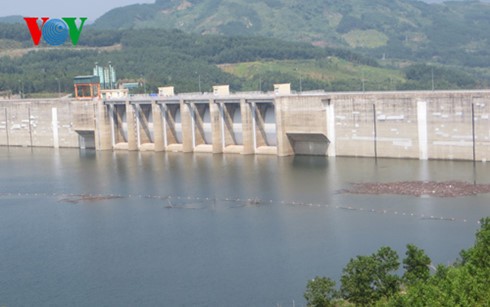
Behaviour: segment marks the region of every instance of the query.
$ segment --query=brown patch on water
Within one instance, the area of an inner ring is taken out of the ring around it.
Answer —
[[[112,195],[95,195],[83,194],[79,194],[77,195],[67,195],[60,199],[59,198],[59,202],[64,202],[76,204],[83,202],[92,202],[90,203],[97,202],[107,200],[115,199],[119,199],[123,198],[122,196]]]
[[[447,181],[443,182],[429,181],[405,181],[401,182],[379,183],[355,183],[348,189],[343,190],[344,193],[359,194],[369,194],[373,195],[388,194],[403,195],[423,197],[452,197],[471,196],[481,194],[490,193],[490,184],[476,184],[460,181]]]

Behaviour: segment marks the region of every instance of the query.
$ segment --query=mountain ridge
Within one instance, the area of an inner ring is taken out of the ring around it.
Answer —
[[[373,0],[368,3],[363,0],[311,0],[306,3],[299,0],[158,0],[152,4],[138,4],[111,10],[95,21],[93,27],[101,29],[155,28],[169,29],[174,28],[193,33],[235,36],[259,36],[311,43],[318,46],[349,47],[376,58],[423,59],[448,64],[459,64],[471,66],[484,66],[490,58],[490,18],[490,3],[475,1],[457,1],[440,4],[430,4],[425,2],[408,0]]]
[[[25,22],[23,20],[23,17],[19,15],[8,15],[10,16],[6,16],[0,17],[0,23],[3,23],[12,24]]]

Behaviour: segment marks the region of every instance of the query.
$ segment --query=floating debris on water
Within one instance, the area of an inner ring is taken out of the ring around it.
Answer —
[[[209,210],[241,208],[264,207],[273,204],[296,207],[323,208],[355,213],[376,214],[388,216],[400,216],[416,218],[429,221],[458,222],[469,223],[471,218],[429,215],[422,213],[410,212],[410,207],[405,212],[376,206],[376,208],[362,207],[347,203],[317,203],[294,200],[262,199],[255,197],[246,198],[234,197],[220,197],[180,195],[145,195],[137,194],[121,195],[107,194],[109,195],[50,193],[31,193],[9,192],[0,192],[0,200],[4,199],[45,198],[56,198],[58,202],[77,204],[82,203],[95,203],[108,200],[119,199],[126,199],[135,201],[139,203],[148,202],[156,202],[166,209],[197,210]],[[473,195],[481,193],[490,193],[490,185],[474,185],[469,183],[452,181],[450,182],[407,182],[355,184],[350,190],[343,190],[342,193],[366,194],[389,194],[412,195],[423,197],[451,197]]]
[[[257,198],[252,198],[254,199],[247,199],[246,204],[249,205],[259,205],[261,204],[261,200]]]
[[[97,195],[83,194],[79,194],[77,195],[64,195],[63,198],[59,199],[59,202],[65,202],[70,203],[77,204],[81,202],[95,202],[114,199],[119,199],[124,198],[123,196],[115,195]]]
[[[401,182],[381,183],[354,183],[351,188],[343,190],[344,193],[359,194],[370,194],[374,195],[389,194],[416,196],[424,198],[431,197],[454,197],[471,196],[481,194],[490,193],[490,184],[476,184],[460,181],[447,181],[443,182],[429,181],[405,181]]]

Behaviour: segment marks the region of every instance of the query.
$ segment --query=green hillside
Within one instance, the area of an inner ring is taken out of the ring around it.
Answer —
[[[271,90],[274,83],[290,82],[294,91],[317,90],[340,91],[413,89],[430,89],[433,75],[436,89],[481,88],[488,84],[488,79],[476,77],[486,73],[473,69],[465,72],[458,68],[438,65],[407,65],[402,70],[386,61],[381,65],[376,60],[342,48],[317,47],[307,43],[292,42],[260,37],[233,37],[210,35],[190,34],[177,30],[142,29],[120,30],[97,30],[89,27],[83,33],[77,46],[72,46],[70,42],[58,47],[52,47],[42,43],[35,48],[23,24],[0,24],[0,91],[29,94],[44,92],[57,92],[59,80],[62,93],[72,91],[73,76],[91,74],[95,61],[105,65],[110,61],[116,68],[119,79],[146,84],[137,90],[155,92],[158,86],[174,85],[177,92],[199,91],[199,83],[204,91],[210,91],[213,84],[230,84],[233,91],[254,90]]]
[[[220,66],[222,70],[243,79],[248,88],[259,90],[272,88],[270,81],[272,75],[275,75],[276,82],[290,82],[293,88],[298,90],[321,89],[340,91],[345,90],[368,90],[393,90],[402,86],[406,81],[405,75],[399,70],[357,64],[335,57],[328,57],[328,58],[309,60],[288,60],[253,62],[246,62],[234,64],[225,64]]]
[[[420,1],[406,0],[311,0],[307,1],[299,0],[158,0],[153,4],[134,5],[111,10],[96,21],[94,26],[98,28],[112,29],[133,28],[174,28],[193,33],[206,34],[238,35],[271,37],[292,41],[302,41],[321,46],[330,46],[351,47],[360,52],[376,58],[422,60],[454,65],[461,65],[473,67],[486,67],[490,59],[490,4],[476,1],[453,1],[440,4],[428,4]]]
[[[96,61],[103,65],[111,61],[116,68],[119,80],[144,81],[147,90],[154,92],[159,85],[174,85],[178,92],[198,91],[199,87],[199,79],[203,90],[209,91],[214,84],[230,84],[232,90],[257,90],[257,85],[252,81],[255,77],[263,80],[264,90],[271,90],[274,83],[281,82],[293,82],[293,89],[311,90],[316,89],[351,90],[359,89],[359,80],[354,79],[347,80],[338,73],[334,74],[330,62],[336,62],[336,71],[345,71],[356,66],[382,70],[376,61],[342,49],[316,47],[306,43],[295,43],[257,37],[230,37],[190,34],[176,30],[166,31],[151,29],[104,31],[89,29],[83,33],[77,46],[72,46],[69,42],[62,46],[52,47],[42,43],[38,47],[34,47],[28,35],[21,35],[26,32],[25,25],[0,24],[0,91],[10,91],[16,93],[56,92],[59,79],[62,92],[69,92],[72,88],[72,78],[77,75],[90,74]],[[261,62],[276,63],[265,73],[258,72],[246,76],[227,71],[223,66],[239,64],[243,62]],[[300,87],[293,72],[289,69],[284,69],[292,65],[298,66],[304,75],[304,81]]]

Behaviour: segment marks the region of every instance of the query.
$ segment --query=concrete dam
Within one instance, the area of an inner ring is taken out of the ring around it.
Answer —
[[[303,155],[437,159],[486,161],[490,159],[490,91],[486,90],[468,91],[353,92],[338,93],[322,92],[283,93],[279,92],[205,93],[80,100],[70,99],[34,99],[0,100],[0,146],[55,147],[93,148],[99,150],[194,152],[248,154],[267,154],[280,156]]]

